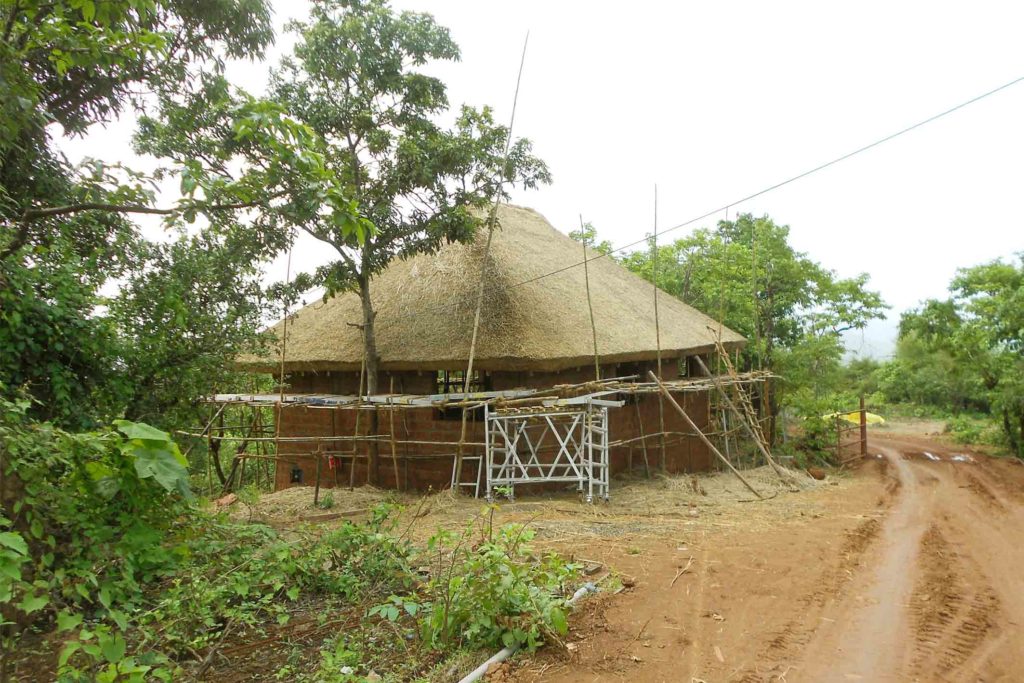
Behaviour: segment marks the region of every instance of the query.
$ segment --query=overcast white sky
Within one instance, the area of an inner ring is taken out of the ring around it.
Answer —
[[[513,201],[536,208],[564,232],[575,228],[580,214],[616,245],[638,240],[652,229],[654,183],[659,187],[659,226],[663,229],[729,203],[1024,75],[1020,35],[1024,14],[1022,3],[868,2],[851,3],[795,2],[489,2],[465,0],[400,0],[396,7],[430,12],[452,31],[462,50],[462,61],[431,68],[448,83],[451,104],[494,105],[500,121],[508,121],[524,35],[531,32],[514,133],[530,138],[555,175],[553,185],[514,196]],[[893,308],[890,321],[850,340],[852,351],[888,354],[899,312],[926,298],[942,296],[955,269],[1024,251],[1022,217],[1016,206],[1024,178],[1024,82],[867,153],[730,210],[766,214],[791,227],[794,246],[845,277],[865,271]],[[133,160],[128,143],[131,126],[124,124],[68,146],[69,154]],[[263,87],[268,64],[232,64],[233,81],[258,93]],[[317,266],[324,250],[304,243],[293,254],[293,269]],[[277,24],[306,12],[304,1],[276,0]],[[282,35],[269,58],[273,63],[291,41]],[[272,268],[276,280],[284,278],[283,260]],[[665,239],[687,234],[684,227]]]

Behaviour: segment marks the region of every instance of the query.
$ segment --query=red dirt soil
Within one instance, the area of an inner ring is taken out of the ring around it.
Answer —
[[[767,511],[772,501],[744,505],[753,523],[706,527],[696,532],[667,519],[660,532],[637,537],[588,539],[585,557],[607,563],[636,580],[636,586],[616,596],[599,596],[575,616],[565,647],[552,647],[516,662],[512,675],[517,681],[685,681],[797,682],[845,681],[1024,681],[1024,470],[1023,466],[919,438],[903,437],[871,440],[868,461],[840,486],[800,493],[806,508],[782,520]]]

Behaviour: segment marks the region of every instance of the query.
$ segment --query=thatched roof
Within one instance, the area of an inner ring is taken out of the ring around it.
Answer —
[[[528,208],[501,206],[490,255],[475,364],[481,370],[524,370],[551,371],[593,363],[593,343],[582,265],[524,284],[528,280],[582,262],[583,247],[557,230],[540,214]],[[397,260],[371,281],[371,296],[376,312],[376,335],[382,370],[428,370],[464,368],[467,362],[486,230],[482,229],[474,243],[445,245],[437,254]],[[656,352],[654,300],[652,285],[606,257],[588,263],[601,364],[653,359]],[[287,325],[286,369],[291,370],[359,370],[363,355],[360,331],[349,323],[362,322],[359,295],[348,293],[303,307]],[[662,291],[658,299],[662,356],[668,358],[712,350],[714,337],[707,326],[719,327],[714,320]],[[239,359],[243,368],[276,372],[281,360],[277,357]],[[743,343],[743,337],[725,327],[721,336],[728,347]],[[280,322],[271,330],[280,336]]]

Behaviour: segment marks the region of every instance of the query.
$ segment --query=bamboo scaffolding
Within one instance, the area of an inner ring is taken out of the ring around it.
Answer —
[[[753,440],[767,462],[783,482],[789,484],[789,478],[779,466],[771,454],[764,440],[763,433],[748,423],[720,383],[716,382],[716,387],[721,397]],[[694,357],[706,375],[711,376],[711,372],[699,356]],[[731,363],[728,367],[732,369]]]
[[[701,439],[704,443],[735,475],[750,491],[760,499],[764,498],[743,476],[701,431],[698,427],[682,407],[677,403],[675,399],[668,390],[652,372],[648,370],[648,374],[651,379],[659,384],[662,394],[667,400],[694,431],[696,436]]]

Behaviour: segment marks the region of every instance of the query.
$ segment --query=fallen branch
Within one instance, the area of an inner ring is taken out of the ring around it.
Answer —
[[[681,575],[687,572],[692,565],[694,558],[691,556],[688,561],[685,567],[684,567],[677,572],[675,576],[670,583],[670,588],[672,587]]]

